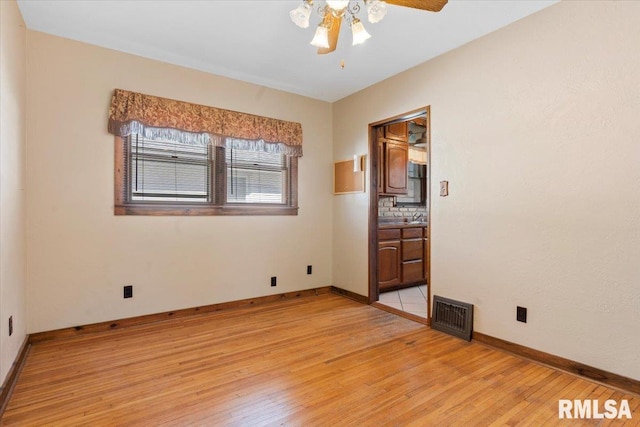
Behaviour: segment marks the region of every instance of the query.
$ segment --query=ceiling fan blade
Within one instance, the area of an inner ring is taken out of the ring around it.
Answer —
[[[425,10],[433,12],[438,12],[447,4],[448,0],[386,0],[387,3],[394,5],[402,6],[417,9]]]
[[[337,46],[340,30],[342,19],[342,17],[335,17],[331,12],[327,11],[323,20],[323,24],[329,28],[328,35],[329,44],[329,48],[318,48],[317,54],[326,54],[335,51]]]

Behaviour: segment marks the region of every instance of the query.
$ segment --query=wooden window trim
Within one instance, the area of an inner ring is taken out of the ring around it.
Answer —
[[[115,136],[115,142],[114,159],[115,163],[114,190],[114,215],[179,216],[220,216],[231,215],[240,216],[244,215],[253,216],[270,215],[275,216],[298,215],[298,185],[297,181],[298,171],[298,158],[294,156],[290,157],[290,176],[288,190],[288,205],[250,204],[235,204],[231,203],[218,205],[210,204],[205,205],[184,203],[135,203],[127,202],[126,177],[127,171],[125,165],[125,139]],[[216,179],[225,179],[225,171],[221,168],[215,168]],[[226,191],[226,186],[217,185],[213,190],[217,194]]]

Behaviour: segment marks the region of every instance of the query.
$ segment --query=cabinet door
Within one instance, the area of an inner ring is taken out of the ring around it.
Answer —
[[[378,181],[377,185],[378,189],[378,194],[384,193],[384,189],[385,181],[384,183],[385,175],[385,157],[384,159],[385,151],[385,145],[383,141],[378,140],[378,170],[377,177]]]
[[[407,173],[408,161],[408,144],[387,142],[385,145],[385,194],[407,194],[407,185],[408,177]]]
[[[400,284],[401,280],[400,275],[401,262],[400,257],[400,241],[385,241],[379,243],[378,262],[378,282],[380,291],[385,289],[385,288]]]
[[[423,262],[422,258],[417,260],[409,261],[402,263],[402,279],[403,283],[412,283],[422,281],[424,280],[424,273]]]
[[[408,129],[407,122],[400,122],[392,124],[385,126],[385,138],[399,141],[408,142]]]

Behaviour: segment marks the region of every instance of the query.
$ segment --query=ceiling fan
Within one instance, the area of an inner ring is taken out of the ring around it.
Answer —
[[[318,6],[317,11],[322,19],[311,42],[312,45],[318,47],[318,54],[326,54],[336,50],[340,30],[343,19],[347,21],[352,30],[353,40],[353,45],[361,44],[371,37],[364,27],[360,19],[356,16],[361,9],[359,1],[339,0],[325,0],[325,4]],[[377,23],[387,14],[387,4],[389,4],[434,12],[440,11],[447,4],[448,0],[363,0],[366,9],[368,22]],[[314,0],[303,0],[301,5],[290,12],[290,17],[295,24],[302,28],[308,28],[310,17],[314,4]]]

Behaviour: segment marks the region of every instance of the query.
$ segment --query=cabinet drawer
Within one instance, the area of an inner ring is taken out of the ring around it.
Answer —
[[[416,261],[402,262],[402,280],[404,283],[408,283],[420,281],[424,279],[423,270],[423,263],[422,259]]]
[[[408,228],[402,229],[402,238],[419,238],[423,237],[422,232],[423,234],[423,228],[419,227],[415,227],[417,228]]]
[[[380,241],[385,240],[399,240],[401,236],[401,230],[399,229],[381,229],[379,230],[378,231],[378,238]]]
[[[424,254],[423,247],[423,239],[415,239],[411,240],[402,240],[402,261],[417,260],[421,260]]]

